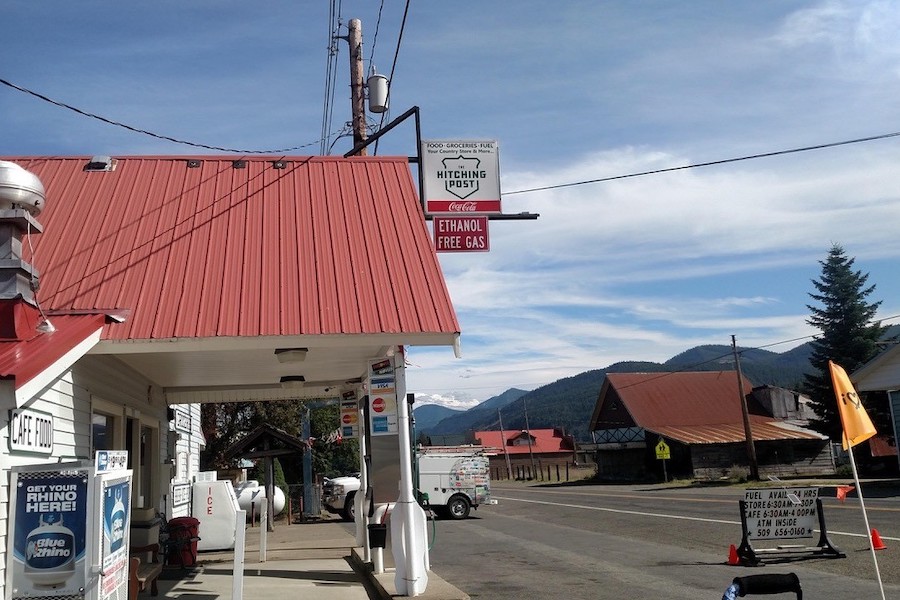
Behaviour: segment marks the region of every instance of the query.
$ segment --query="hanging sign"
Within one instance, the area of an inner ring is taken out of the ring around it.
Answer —
[[[488,227],[488,216],[434,216],[432,220],[433,224],[434,244],[437,252],[486,252],[490,250]]]
[[[498,143],[494,141],[433,141],[423,140],[421,150],[425,206],[426,214],[497,214],[501,213]]]
[[[190,433],[192,429],[191,417],[189,409],[178,405],[174,410],[174,427],[176,431],[180,431]]]

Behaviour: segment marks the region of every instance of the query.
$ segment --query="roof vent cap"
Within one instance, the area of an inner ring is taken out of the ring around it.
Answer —
[[[109,156],[101,155],[97,155],[92,157],[89,163],[84,167],[84,171],[90,171],[109,172],[115,170],[116,164],[117,161]]]
[[[15,163],[6,161],[0,161],[0,209],[8,209],[21,208],[27,211],[33,216],[37,216],[43,208],[45,199],[45,191],[42,183],[38,177]]]

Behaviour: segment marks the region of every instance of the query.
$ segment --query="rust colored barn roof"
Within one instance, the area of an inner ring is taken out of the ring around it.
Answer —
[[[591,430],[639,427],[667,438],[690,444],[743,442],[745,437],[737,376],[733,371],[714,372],[638,373],[607,373],[591,421]],[[757,441],[791,439],[822,439],[818,434],[790,425],[764,414],[763,409],[748,399],[752,436]],[[750,382],[744,377],[743,386],[746,394],[753,388]]]

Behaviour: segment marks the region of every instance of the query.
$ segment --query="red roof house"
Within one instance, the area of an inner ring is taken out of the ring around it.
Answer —
[[[540,472],[550,466],[573,464],[575,456],[575,446],[573,436],[565,435],[560,428],[543,429],[492,431],[476,431],[474,437],[482,446],[496,449],[498,454],[490,456],[490,467],[500,469],[504,474],[507,467],[507,457],[513,470],[524,469],[534,477],[539,476],[533,470]]]

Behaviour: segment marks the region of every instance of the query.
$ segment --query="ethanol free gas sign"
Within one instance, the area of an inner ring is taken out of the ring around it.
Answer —
[[[496,214],[501,213],[498,146],[497,141],[446,141],[424,140],[422,144],[422,168],[426,209],[427,214]]]

